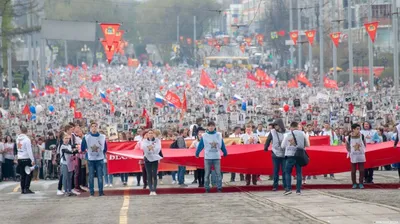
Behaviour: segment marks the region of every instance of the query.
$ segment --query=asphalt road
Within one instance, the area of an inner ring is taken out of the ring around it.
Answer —
[[[158,196],[138,195],[111,196],[106,193],[106,197],[89,197],[85,196],[73,197],[56,196],[57,181],[38,181],[32,183],[32,189],[37,193],[33,195],[21,195],[15,182],[0,182],[0,223],[12,224],[17,223],[39,224],[44,223],[60,224],[69,223],[97,223],[101,224],[126,223],[152,224],[169,223],[195,224],[210,223],[236,223],[240,224],[255,223],[341,223],[385,223],[396,224],[400,223],[400,190],[314,190],[304,191],[301,196],[296,195],[282,196],[283,191],[273,192],[257,192],[194,194],[156,195]],[[377,172],[376,181],[398,182],[397,172]],[[322,177],[312,181],[320,183],[344,183],[348,177],[348,173],[336,175],[336,180],[326,179]],[[120,185],[119,178],[114,179],[115,188],[122,190],[133,188],[135,178],[129,177],[130,186],[124,188]],[[164,184],[160,187],[177,187],[170,184],[170,177],[164,177]],[[267,177],[263,177],[263,184],[270,184]],[[187,183],[191,182],[193,176],[187,176]],[[236,182],[237,186],[244,183]],[[196,187],[192,185],[188,187]]]

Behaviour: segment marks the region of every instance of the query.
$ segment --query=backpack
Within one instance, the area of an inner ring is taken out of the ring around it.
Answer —
[[[294,156],[296,160],[296,164],[297,164],[301,167],[308,165],[310,159],[305,149],[300,147],[297,147],[297,141],[295,136],[292,130],[292,133],[297,149],[294,155]]]
[[[351,135],[349,135],[348,138],[348,144],[351,145]],[[361,134],[363,144],[365,145],[365,139],[363,134]]]

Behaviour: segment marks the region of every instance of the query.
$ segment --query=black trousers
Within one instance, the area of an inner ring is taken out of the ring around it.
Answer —
[[[21,190],[22,191],[28,190],[30,187],[30,185],[32,177],[32,171],[28,176],[25,171],[25,167],[27,166],[31,167],[32,165],[32,161],[29,159],[19,159],[18,162],[18,172],[21,176],[20,184]]]
[[[203,169],[199,169],[195,170],[197,171],[197,177],[199,186],[202,187],[204,186],[205,170]]]
[[[373,182],[373,178],[374,168],[367,168],[369,169],[365,169],[365,182],[367,183],[371,183]]]

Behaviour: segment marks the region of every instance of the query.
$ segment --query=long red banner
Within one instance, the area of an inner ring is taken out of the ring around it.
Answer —
[[[111,174],[122,173],[126,173],[141,172],[141,168],[139,164],[140,159],[142,159],[143,155],[142,151],[134,152],[135,145],[138,143],[130,140],[129,142],[108,142],[108,150],[107,154],[108,168],[108,172]],[[325,136],[310,137],[310,145],[328,146],[330,142],[329,137]],[[161,171],[176,171],[179,163],[169,162],[167,160],[163,160],[160,162],[159,169]],[[223,140],[228,148],[233,145],[240,144],[240,138],[228,138]],[[173,142],[172,140],[166,140],[162,141],[162,145],[163,153],[169,151],[168,149]],[[185,150],[174,149],[172,153],[180,153]],[[186,145],[189,147],[193,140],[186,140]],[[261,143],[264,144],[267,138],[261,138]],[[134,159],[131,155],[135,155]],[[123,152],[123,154],[119,153]]]
[[[273,170],[271,155],[271,151],[265,152],[261,143],[256,145],[232,145],[227,147],[228,152],[228,156],[221,159],[221,171],[226,172],[271,175]],[[317,175],[329,173],[337,173],[351,171],[350,161],[347,157],[347,152],[344,146],[311,146],[306,149],[310,157],[310,162],[303,170],[303,175]],[[369,168],[395,163],[400,161],[400,149],[395,149],[392,142],[367,145],[366,154],[367,161],[364,167]],[[201,158],[195,158],[195,149],[180,150],[172,149],[163,149],[164,158],[163,163],[177,164],[187,166],[204,167],[204,160]],[[122,150],[109,153],[115,156],[130,157],[132,162],[136,163],[143,158],[142,152],[138,150]],[[203,151],[200,157],[203,157]]]

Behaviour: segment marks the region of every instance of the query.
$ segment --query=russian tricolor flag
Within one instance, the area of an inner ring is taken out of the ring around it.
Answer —
[[[158,107],[163,107],[164,105],[164,98],[160,95],[156,93],[155,100],[155,105]]]
[[[232,98],[230,102],[230,104],[235,104],[238,100],[242,100],[242,98],[236,94],[232,97]]]
[[[110,104],[110,100],[109,100],[104,92],[100,92],[100,95],[102,102],[109,104]]]

